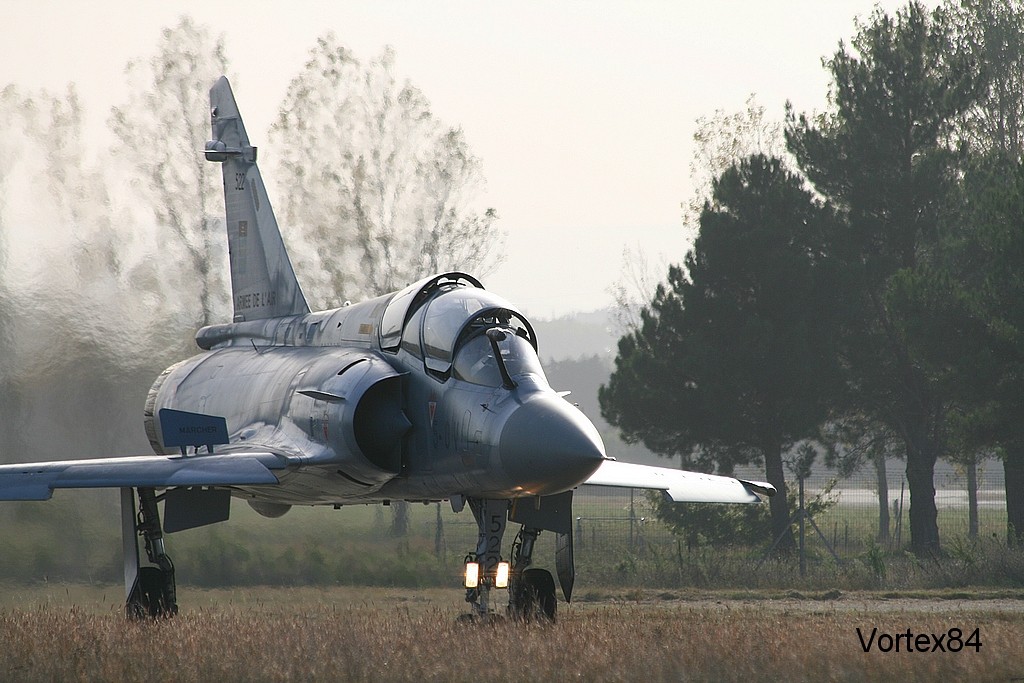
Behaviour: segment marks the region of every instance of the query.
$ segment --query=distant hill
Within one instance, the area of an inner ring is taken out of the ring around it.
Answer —
[[[615,330],[614,317],[609,309],[588,312],[576,313],[549,320],[532,320],[539,342],[539,354],[543,362],[594,356],[610,359],[614,358],[617,347],[618,335]]]
[[[533,320],[542,362],[550,384],[557,391],[572,391],[566,399],[578,406],[594,423],[604,440],[608,454],[624,461],[665,466],[672,466],[669,460],[660,457],[640,445],[627,445],[618,437],[618,430],[610,425],[601,417],[598,396],[599,386],[607,383],[613,368],[619,338],[612,311],[605,309],[572,314],[549,320]]]

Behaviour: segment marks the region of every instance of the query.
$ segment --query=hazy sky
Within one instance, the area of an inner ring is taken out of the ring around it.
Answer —
[[[484,285],[539,317],[609,305],[608,287],[618,278],[623,245],[639,245],[651,255],[680,262],[691,236],[682,229],[680,203],[692,196],[689,173],[695,119],[721,109],[738,112],[751,92],[780,120],[787,98],[800,110],[824,109],[828,78],[820,62],[853,34],[855,17],[868,17],[875,4],[868,0],[713,0],[665,2],[321,2],[151,2],[147,0],[79,2],[0,0],[0,83],[63,90],[68,82],[76,83],[96,131],[102,126],[110,107],[124,101],[123,66],[132,58],[148,58],[161,28],[174,25],[183,13],[225,37],[237,98],[254,145],[266,144],[266,131],[293,75],[299,70],[317,37],[330,29],[361,58],[375,57],[386,44],[396,48],[398,77],[409,79],[427,95],[441,121],[462,126],[488,180],[486,204],[497,209],[507,235],[505,264],[484,278]],[[905,4],[886,0],[880,5],[890,11]]]

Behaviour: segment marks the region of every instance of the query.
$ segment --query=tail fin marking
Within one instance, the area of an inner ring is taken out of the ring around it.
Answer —
[[[256,162],[257,150],[250,144],[228,80],[222,76],[210,90],[212,134],[213,139],[206,143],[206,160],[222,163],[233,303],[235,322],[309,313],[309,309],[294,272]]]

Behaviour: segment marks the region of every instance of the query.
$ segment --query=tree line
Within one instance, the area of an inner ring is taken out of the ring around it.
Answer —
[[[807,115],[787,105],[784,128],[785,152],[738,155],[714,179],[699,214],[699,234],[683,262],[672,266],[633,326],[619,341],[615,370],[599,395],[603,414],[630,439],[691,466],[728,471],[741,464],[760,463],[780,494],[771,500],[772,531],[790,544],[784,456],[796,443],[816,443],[844,467],[904,457],[910,497],[911,549],[922,556],[940,552],[934,482],[936,460],[946,458],[972,467],[983,455],[997,454],[1005,469],[1009,540],[1024,542],[1024,238],[1024,7],[1013,0],[948,0],[932,10],[912,1],[891,15],[877,8],[823,64],[830,77],[827,110]]]

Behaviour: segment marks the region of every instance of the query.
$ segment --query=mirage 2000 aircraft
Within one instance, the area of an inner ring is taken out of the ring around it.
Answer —
[[[0,500],[45,500],[58,488],[120,488],[127,614],[134,617],[170,615],[177,612],[174,566],[165,550],[164,534],[228,520],[231,497],[241,498],[266,517],[281,517],[291,506],[448,501],[457,513],[468,506],[479,527],[478,545],[466,562],[465,585],[471,616],[484,617],[495,613],[493,589],[508,588],[508,613],[519,618],[555,617],[555,587],[551,572],[531,566],[534,544],[542,529],[556,533],[556,570],[565,600],[570,600],[574,577],[571,527],[573,490],[582,484],[660,489],[675,501],[749,503],[776,492],[769,484],[618,462],[609,458],[591,421],[549,386],[536,354],[538,342],[532,324],[514,305],[485,290],[476,278],[459,271],[435,275],[375,299],[322,312],[310,312],[290,262],[229,83],[223,76],[211,89],[212,140],[206,144],[205,159],[222,164],[234,321],[201,328],[195,337],[200,353],[165,370],[152,385],[144,406],[145,428],[155,454],[0,466]],[[502,540],[507,521],[521,526],[507,561],[502,558]],[[139,536],[150,564],[140,567]]]

